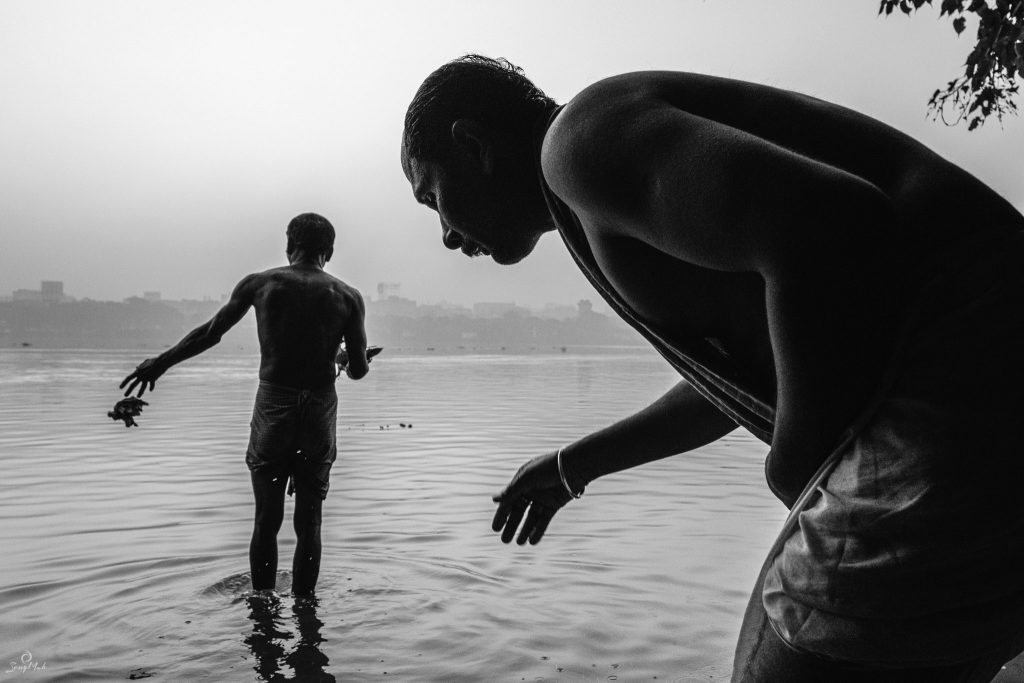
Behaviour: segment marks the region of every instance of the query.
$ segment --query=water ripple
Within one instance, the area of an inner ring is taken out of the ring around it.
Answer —
[[[281,532],[279,595],[264,602],[251,595],[246,559],[253,503],[244,457],[257,359],[221,353],[173,369],[149,398],[138,428],[126,429],[105,416],[120,395],[116,385],[137,360],[137,353],[0,351],[0,446],[8,474],[0,500],[2,655],[14,658],[27,649],[48,667],[34,681],[125,679],[140,668],[159,680],[379,680],[481,680],[497,676],[553,680],[725,677],[747,592],[783,512],[763,484],[764,447],[742,431],[694,454],[660,462],[590,485],[587,496],[560,511],[543,543],[535,547],[504,546],[490,530],[491,499],[522,462],[638,409],[677,381],[670,368],[652,353],[527,356],[392,356],[378,361],[365,381],[339,383],[339,453],[324,511],[324,552],[317,601],[307,604],[288,595],[293,539],[288,521]]]

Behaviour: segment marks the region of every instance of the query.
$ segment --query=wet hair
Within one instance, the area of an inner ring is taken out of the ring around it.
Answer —
[[[451,125],[458,118],[469,118],[491,127],[507,131],[516,136],[529,136],[538,117],[555,106],[555,102],[529,80],[522,69],[503,58],[495,59],[475,54],[468,54],[444,64],[429,75],[420,86],[408,108],[404,122],[403,149],[408,156],[420,159],[440,160],[444,158]]]
[[[323,254],[329,255],[333,249],[336,233],[330,222],[325,218],[315,213],[304,213],[297,216],[290,221],[286,229],[287,245],[287,251],[291,252],[300,249],[316,255]]]

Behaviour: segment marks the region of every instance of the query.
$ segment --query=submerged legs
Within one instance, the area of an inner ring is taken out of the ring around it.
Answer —
[[[249,551],[249,557],[253,591],[275,589],[278,561],[277,536],[283,523],[287,477],[251,471],[251,476],[255,501],[255,519]],[[294,526],[297,542],[292,566],[293,578],[292,590],[295,595],[309,595],[313,593],[318,579],[321,556],[321,540],[320,533],[323,502],[318,485],[310,486],[300,479],[296,482],[295,499]]]
[[[277,535],[283,522],[285,490],[287,476],[273,476],[259,472],[250,472],[255,500],[255,519],[249,551],[249,558],[253,591],[270,590],[275,589],[278,559],[277,546]]]
[[[297,542],[293,562],[293,580],[292,589],[296,596],[313,594],[318,578],[321,556],[321,530],[322,501],[319,486],[312,487],[302,482],[296,482],[296,505],[293,519]]]

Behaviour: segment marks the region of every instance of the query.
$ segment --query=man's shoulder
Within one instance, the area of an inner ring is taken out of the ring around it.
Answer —
[[[324,271],[320,273],[324,286],[329,288],[338,301],[348,308],[363,309],[364,305],[361,293],[358,289],[343,280]]]
[[[332,285],[337,293],[361,304],[363,300],[361,293],[357,288],[338,278],[326,273],[325,274],[330,280]]]
[[[241,278],[237,286],[238,291],[247,291],[254,294],[263,288],[281,279],[284,268],[277,267],[266,270],[251,273]]]
[[[308,288],[311,283],[316,287],[326,288],[340,295],[350,298],[362,299],[360,292],[354,287],[325,271],[321,271],[314,273],[296,271],[293,267],[285,265],[250,274],[243,278],[238,286],[253,289],[269,287],[275,288],[279,287],[287,289],[297,287]]]
[[[546,160],[563,162],[572,160],[582,152],[587,152],[595,145],[607,146],[615,142],[607,135],[623,124],[626,118],[645,98],[645,94],[638,91],[636,86],[645,82],[635,74],[624,74],[601,80],[587,87],[566,103],[556,117],[546,135],[542,152]]]
[[[650,118],[648,114],[659,106],[655,78],[657,72],[638,72],[611,77],[590,85],[569,101],[557,115],[544,139],[541,156],[542,173],[553,192],[576,209],[597,211],[610,210],[621,204],[627,204],[642,190],[643,175],[634,172],[637,160],[644,156]]]

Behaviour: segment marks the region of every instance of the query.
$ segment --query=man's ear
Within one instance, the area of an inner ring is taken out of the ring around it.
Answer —
[[[333,256],[334,250],[333,246],[328,248],[324,254],[324,260],[325,264],[330,261],[331,257]]]
[[[473,159],[486,174],[492,173],[495,162],[493,141],[487,131],[476,121],[469,119],[458,119],[451,125],[451,136],[456,148]]]

